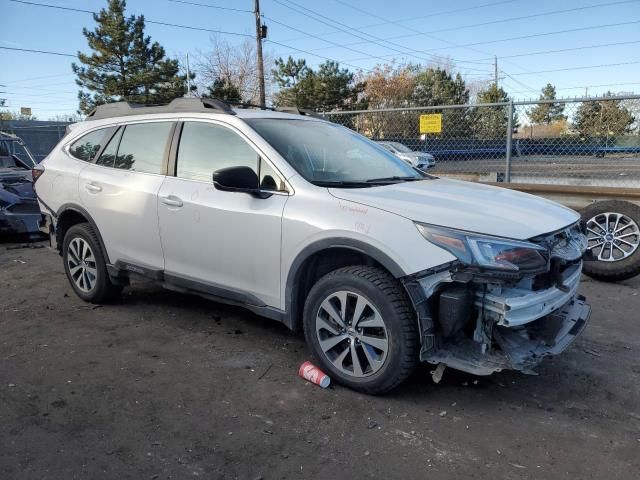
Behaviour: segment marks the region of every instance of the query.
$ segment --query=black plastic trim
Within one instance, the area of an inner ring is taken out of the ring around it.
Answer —
[[[387,255],[378,249],[364,242],[349,238],[337,237],[317,241],[307,246],[296,256],[289,269],[289,273],[287,277],[285,291],[285,318],[284,323],[291,329],[295,329],[299,323],[299,319],[294,318],[298,309],[296,297],[294,293],[296,286],[300,284],[301,268],[305,261],[314,254],[324,250],[335,248],[343,248],[355,251],[366,255],[378,262],[396,278],[400,278],[407,275],[398,264]]]
[[[105,261],[108,265],[110,263],[108,253],[97,225],[89,213],[84,208],[72,203],[66,203],[60,207],[55,215],[56,219],[59,219],[62,214],[67,211],[74,211],[85,217],[95,232],[100,244]],[[57,238],[60,249],[64,241],[64,238]],[[60,234],[59,230],[56,223],[56,235]]]

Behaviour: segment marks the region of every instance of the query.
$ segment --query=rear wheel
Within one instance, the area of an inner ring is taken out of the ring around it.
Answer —
[[[607,281],[618,281],[628,279],[640,274],[640,207],[629,202],[613,200],[597,202],[589,206],[582,211],[582,217],[586,224],[587,231],[588,249],[592,254],[594,261],[585,262],[584,273],[596,279]]]
[[[340,268],[321,278],[310,291],[304,310],[304,326],[306,341],[321,367],[337,382],[359,391],[372,394],[384,393],[396,387],[410,375],[418,363],[418,338],[417,325],[412,308],[401,285],[389,274],[377,268],[362,266]]]
[[[112,284],[107,271],[103,253],[96,235],[94,231],[88,223],[73,225],[66,233],[63,242],[63,259],[65,272],[70,283],[76,294],[85,301],[93,303],[105,303],[114,299],[121,291],[123,287]]]

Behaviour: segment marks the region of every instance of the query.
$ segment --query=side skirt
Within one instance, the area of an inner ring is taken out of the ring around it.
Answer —
[[[126,262],[119,261],[114,265],[108,265],[107,269],[112,280],[116,283],[127,286],[131,274],[137,275],[147,279],[151,279],[164,288],[182,293],[193,294],[217,302],[242,307],[258,315],[289,325],[286,321],[286,312],[267,305],[255,296],[241,291],[229,289],[218,285],[209,284],[192,279],[168,273],[162,270],[153,269],[143,266]]]

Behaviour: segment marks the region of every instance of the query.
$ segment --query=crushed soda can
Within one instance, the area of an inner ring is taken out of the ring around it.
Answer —
[[[328,376],[317,367],[310,362],[306,360],[300,367],[299,372],[299,376],[305,379],[310,382],[315,384],[323,388],[327,388],[330,384],[330,377]]]

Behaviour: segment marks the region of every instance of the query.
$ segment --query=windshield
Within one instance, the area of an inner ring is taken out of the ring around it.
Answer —
[[[393,142],[391,145],[397,150],[400,152],[405,153],[413,153],[413,151],[409,148],[403,144],[397,142]]]
[[[289,119],[266,119],[246,119],[247,123],[254,129],[290,163],[305,179],[317,185],[330,186],[357,187],[424,179],[428,178],[377,144],[358,134],[344,127],[320,121]]]

